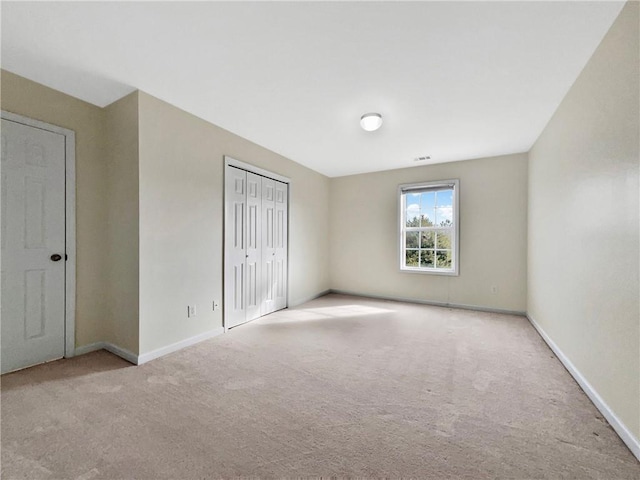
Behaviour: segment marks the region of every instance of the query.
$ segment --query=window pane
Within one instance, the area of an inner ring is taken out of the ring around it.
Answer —
[[[436,205],[434,222],[436,226],[448,226],[452,225],[453,215],[453,190],[444,190],[436,192]]]
[[[419,265],[419,250],[406,250],[406,257],[405,259],[407,268],[408,267],[418,267]]]
[[[418,193],[407,193],[406,196],[406,204],[408,205],[413,203],[414,204],[419,204],[420,200],[420,194]]]
[[[453,210],[453,206],[448,206],[440,207],[440,206],[436,208],[435,221],[435,226],[452,226]]]
[[[407,216],[406,226],[409,227],[419,227],[420,225],[420,221],[419,217],[415,216],[410,218],[410,217]]]
[[[447,249],[447,250],[452,248],[451,243],[451,233],[449,232],[442,231],[438,231],[436,236],[437,240],[436,247],[438,249]]]
[[[434,226],[434,220],[435,216],[432,211],[431,215],[421,213],[421,226],[424,227],[429,227]]]
[[[432,250],[421,250],[420,253],[420,265],[421,267],[432,268],[434,267],[434,251]]]
[[[443,190],[437,192],[437,198],[436,196],[437,206],[439,207],[448,206],[452,206],[453,202],[452,203],[453,195],[453,190]]]
[[[405,200],[406,208],[405,212],[406,226],[409,227],[416,227],[420,226],[420,194],[405,194]]]
[[[419,232],[406,232],[406,248],[418,248],[418,244]]]
[[[434,232],[421,232],[421,240],[420,247],[423,248],[431,248],[431,249],[435,248],[435,236]]]
[[[421,222],[421,226],[425,227],[434,225],[435,217],[435,208],[436,192],[425,192],[420,195],[420,206]]]
[[[450,269],[452,264],[451,259],[451,250],[437,250],[436,253],[436,268]]]

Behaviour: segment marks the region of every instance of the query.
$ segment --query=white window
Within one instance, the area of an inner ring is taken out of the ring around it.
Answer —
[[[399,185],[400,221],[400,267],[401,271],[450,275],[458,275],[459,266],[458,255],[458,202],[459,180],[444,180],[442,181]]]

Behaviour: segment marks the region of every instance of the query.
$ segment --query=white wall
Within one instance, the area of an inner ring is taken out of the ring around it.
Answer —
[[[292,306],[329,289],[328,258],[328,207],[329,179],[296,163],[144,93],[139,93],[140,142],[140,352],[145,353],[222,327],[222,310],[212,311],[212,301],[223,301],[223,212],[224,154],[291,178],[290,211],[290,258],[289,299]],[[187,318],[187,308],[189,304],[197,306],[197,317]]]
[[[514,155],[332,178],[330,213],[331,288],[355,293],[522,312],[526,306],[526,240],[527,154]],[[455,178],[460,179],[460,275],[456,277],[400,272],[398,257],[398,206],[397,189],[399,184]],[[491,285],[498,286],[498,294],[491,294]]]
[[[598,393],[637,439],[640,435],[640,378],[639,239],[639,73],[638,2],[628,2],[530,152],[529,177],[528,312]]]

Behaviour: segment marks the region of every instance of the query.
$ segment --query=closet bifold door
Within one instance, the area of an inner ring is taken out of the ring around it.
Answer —
[[[287,307],[287,286],[288,250],[287,246],[288,238],[288,186],[286,183],[275,181],[275,230],[274,247],[275,271],[274,310],[279,310]]]
[[[253,173],[247,172],[247,185],[246,244],[246,275],[245,279],[246,291],[246,312],[245,321],[249,321],[261,316],[262,292],[261,284],[262,284],[261,268],[262,260],[262,234],[261,223],[262,211],[261,207],[262,197],[262,177]]]
[[[225,261],[224,274],[225,328],[230,328],[287,307],[288,184],[228,165],[225,174]]]
[[[225,179],[225,276],[224,280],[225,290],[225,327],[230,328],[245,322],[246,316],[245,282],[246,272],[246,236],[247,172],[227,165]]]
[[[263,316],[275,311],[276,284],[275,265],[276,260],[275,247],[275,185],[276,181],[262,177],[262,184],[262,273],[263,299],[261,311]]]

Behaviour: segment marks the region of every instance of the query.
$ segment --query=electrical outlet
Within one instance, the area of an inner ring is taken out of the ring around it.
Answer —
[[[213,304],[213,310],[215,311],[219,309],[220,307],[218,301],[215,301],[214,299]]]
[[[189,305],[188,308],[188,318],[195,317],[196,315],[196,306],[194,305]]]
[[[492,286],[491,287],[491,293],[493,294],[497,294],[498,292],[498,286],[494,285]]]

